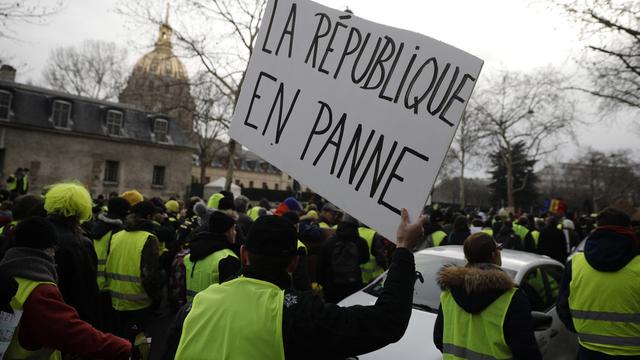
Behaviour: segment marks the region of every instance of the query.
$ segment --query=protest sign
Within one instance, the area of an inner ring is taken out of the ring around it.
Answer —
[[[374,23],[310,1],[269,0],[231,124],[231,137],[388,238],[394,241],[401,207],[407,208],[413,218],[420,214],[482,68],[482,60],[449,45],[419,34]]]

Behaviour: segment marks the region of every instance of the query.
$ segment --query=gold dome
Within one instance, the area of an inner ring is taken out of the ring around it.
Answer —
[[[144,55],[135,65],[133,71],[132,76],[141,75],[154,75],[162,77],[167,77],[178,80],[188,80],[188,74],[184,65],[172,51],[172,29],[167,23],[163,23],[160,27],[158,39],[155,44],[155,49]]]

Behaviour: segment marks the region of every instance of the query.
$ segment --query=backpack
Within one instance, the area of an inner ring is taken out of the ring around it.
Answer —
[[[331,267],[333,278],[333,282],[337,285],[347,285],[360,283],[362,281],[362,277],[359,262],[359,255],[357,245],[352,241],[336,241],[331,253]]]

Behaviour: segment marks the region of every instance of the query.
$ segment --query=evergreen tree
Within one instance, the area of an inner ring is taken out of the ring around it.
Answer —
[[[498,206],[506,206],[507,200],[507,170],[506,161],[510,158],[513,165],[513,183],[515,207],[526,209],[535,204],[538,198],[538,194],[535,185],[537,178],[534,172],[534,167],[536,160],[528,158],[525,152],[526,143],[522,142],[516,142],[512,148],[511,155],[502,152],[506,150],[501,150],[490,154],[490,161],[493,169],[490,173],[493,181],[489,186],[491,193],[491,199],[492,203]]]

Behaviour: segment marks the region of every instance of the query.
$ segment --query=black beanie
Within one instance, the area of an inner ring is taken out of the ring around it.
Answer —
[[[212,233],[224,233],[230,229],[231,227],[235,225],[235,220],[231,217],[224,213],[220,211],[214,211],[209,218],[209,231]]]
[[[111,198],[108,202],[108,213],[111,217],[120,218],[125,218],[128,214],[131,209],[131,204],[125,199],[120,197]]]
[[[137,214],[145,218],[156,213],[156,208],[155,206],[152,202],[148,201],[143,201],[134,205],[131,209],[131,213]]]
[[[289,220],[279,216],[267,215],[258,218],[252,225],[249,231],[245,246],[246,246],[250,253],[278,257],[285,257],[297,254],[297,234],[294,225]]]
[[[56,230],[50,221],[41,217],[29,217],[19,222],[14,231],[14,236],[15,246],[39,249],[45,249],[54,247],[57,243]]]
[[[235,210],[235,206],[233,197],[226,196],[219,200],[218,209],[221,210]]]

